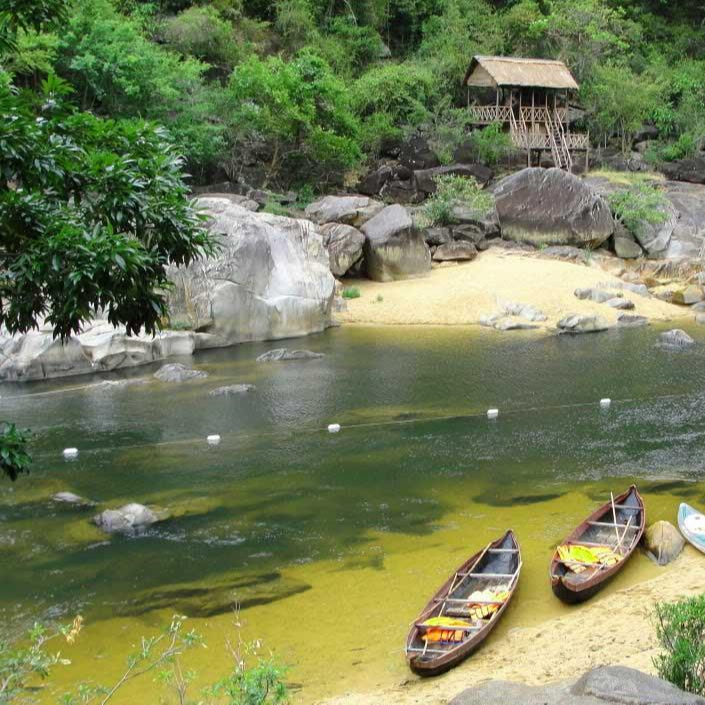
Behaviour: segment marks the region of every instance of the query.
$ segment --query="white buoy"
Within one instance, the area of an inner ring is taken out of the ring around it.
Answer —
[[[63,451],[63,457],[66,459],[73,459],[78,457],[79,453],[78,449],[74,447],[69,448],[65,448]]]
[[[498,417],[499,411],[498,409],[488,409],[487,414],[487,418],[490,419],[495,419]]]
[[[328,424],[328,432],[331,433],[338,433],[341,429],[341,425],[336,423],[332,424]]]
[[[219,444],[221,440],[221,436],[216,434],[212,435],[208,435],[207,438],[207,443],[212,446],[217,445]]]
[[[607,398],[604,398],[600,400],[600,406],[602,409],[606,409],[610,407],[611,403],[611,399]]]

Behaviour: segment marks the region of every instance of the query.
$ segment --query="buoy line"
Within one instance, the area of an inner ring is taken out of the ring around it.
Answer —
[[[122,451],[144,448],[155,448],[171,446],[205,444],[213,448],[228,440],[237,441],[281,436],[310,435],[324,433],[337,435],[347,430],[357,430],[367,428],[386,427],[480,418],[484,417],[493,422],[498,420],[500,409],[492,408],[487,410],[463,414],[454,414],[363,422],[345,424],[333,423],[320,427],[268,430],[222,436],[217,434],[150,443],[145,443],[115,446],[109,450]],[[502,410],[502,416],[515,415],[536,412],[593,407],[603,412],[612,410],[614,404],[626,404],[692,397],[697,397],[699,392],[685,392],[672,394],[637,397],[630,397],[619,399],[600,399],[595,401],[539,406],[528,406]],[[78,450],[74,448],[64,449],[64,457],[68,460],[74,460],[78,455]],[[92,448],[80,452],[89,454],[103,452],[105,448]],[[43,452],[35,455],[36,458],[55,457],[55,453]]]

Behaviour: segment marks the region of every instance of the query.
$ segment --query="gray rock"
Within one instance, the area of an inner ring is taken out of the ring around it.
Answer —
[[[134,533],[146,528],[164,518],[159,516],[149,508],[143,505],[135,503],[131,503],[117,509],[108,509],[95,516],[93,520],[96,525],[106,533]]]
[[[530,686],[504,681],[490,681],[463,691],[450,701],[450,705],[705,705],[705,698],[682,692],[670,683],[630,668],[618,666],[602,666],[589,671],[574,683],[568,681],[540,686]]]
[[[505,302],[501,305],[506,315],[519,317],[531,322],[542,322],[547,320],[546,316],[543,312],[532,305],[515,302]]]
[[[360,193],[369,196],[373,196],[378,195],[386,183],[394,177],[394,170],[388,165],[382,165],[375,170],[367,174],[359,183],[357,189]]]
[[[450,229],[446,227],[435,227],[423,230],[423,236],[427,245],[432,246],[438,246],[452,241],[453,239]]]
[[[508,318],[503,318],[495,322],[494,327],[497,330],[503,331],[518,330],[530,330],[537,329],[538,326],[526,322]]]
[[[437,188],[437,184],[436,180],[441,176],[459,176],[476,179],[480,184],[484,185],[490,181],[494,175],[492,170],[480,164],[457,164],[453,165],[434,168],[418,170],[414,172],[414,185],[417,191],[427,194],[432,194],[436,192]]]
[[[321,237],[311,222],[263,213],[251,213],[223,199],[203,198],[198,201],[210,217],[209,227],[219,246],[214,255],[194,262],[188,267],[169,267],[169,276],[174,285],[168,297],[173,319],[188,320],[193,329],[206,332],[215,337],[221,346],[248,341],[296,337],[322,331],[330,325],[332,303],[334,296],[335,280],[330,270],[330,259]]]
[[[155,378],[163,382],[174,382],[179,383],[199,379],[204,379],[208,377],[208,373],[204,371],[196,370],[189,368],[179,363],[169,363],[161,367],[154,375]]]
[[[702,287],[692,284],[684,288],[673,291],[670,302],[681,305],[691,305],[702,302],[705,298]]]
[[[684,181],[696,184],[705,184],[705,156],[699,156],[694,158],[677,160],[664,163],[658,166],[668,178],[677,181]]]
[[[213,192],[207,191],[207,198],[214,198],[225,199],[250,211],[255,212],[261,208],[260,203],[246,196],[233,193]]]
[[[576,334],[600,332],[608,329],[607,323],[600,317],[591,315],[575,314],[569,314],[560,320],[557,325],[560,333],[569,334]]]
[[[373,280],[383,282],[417,277],[427,275],[431,268],[431,255],[420,231],[414,227],[410,214],[403,206],[395,204],[385,208],[361,227],[366,237],[364,248],[365,262],[368,276]]]
[[[416,191],[412,180],[393,179],[387,182],[379,194],[386,200],[398,203],[409,204],[421,202],[425,196]]]
[[[427,140],[421,136],[413,136],[402,145],[400,150],[399,159],[402,164],[413,171],[434,168],[440,166],[440,161],[437,155],[430,147]]]
[[[599,246],[614,233],[615,224],[607,202],[590,186],[578,177],[559,169],[528,168],[504,178],[494,190],[503,237],[535,244],[564,244],[578,246]]]
[[[475,259],[478,253],[474,245],[469,242],[454,241],[438,246],[432,257],[434,261],[450,261],[463,260],[467,261]]]
[[[664,214],[665,218],[663,222],[658,224],[643,221],[639,224],[634,233],[635,238],[641,246],[646,252],[649,257],[663,257],[668,249],[678,218],[678,214],[674,207],[669,202],[665,205],[657,208]]]
[[[255,385],[249,384],[236,384],[219,387],[209,392],[209,396],[216,397],[238,395],[252,391],[256,389]]]
[[[51,498],[53,502],[72,505],[80,507],[88,507],[95,506],[95,503],[71,492],[65,491],[54,494]]]
[[[665,346],[675,348],[684,348],[689,347],[695,344],[695,342],[691,336],[681,329],[674,329],[661,333],[659,337],[660,343]]]
[[[636,240],[636,238],[619,223],[617,223],[614,238],[614,250],[618,257],[625,259],[636,259],[644,254],[642,247]]]
[[[574,291],[576,298],[583,300],[589,300],[598,303],[605,303],[612,299],[617,298],[612,290],[612,292],[590,287],[592,288],[579,288]]]
[[[648,288],[643,284],[621,281],[623,282],[608,282],[600,285],[608,288],[627,291],[643,297],[649,297],[650,295]]]
[[[681,552],[685,544],[684,539],[679,530],[669,522],[665,521],[658,521],[647,528],[645,533],[644,540],[645,547],[647,551],[647,555],[659,565],[663,566],[674,560]]]
[[[639,315],[622,314],[618,318],[618,325],[625,327],[639,327],[649,325],[649,321],[646,317]]]
[[[310,360],[323,358],[325,355],[321,353],[317,353],[306,350],[292,350],[285,348],[271,350],[257,357],[256,362],[292,361],[297,360]]]
[[[331,271],[334,276],[339,277],[344,275],[361,259],[365,237],[361,232],[352,226],[338,223],[329,223],[321,226],[319,230],[323,238],[324,245],[328,251]]]
[[[492,238],[500,236],[500,223],[496,208],[493,206],[485,212],[482,212],[465,205],[457,204],[452,209],[452,218],[457,224],[453,229],[453,235],[455,239],[464,239],[477,242],[477,237],[476,233],[485,238]]]
[[[636,307],[634,303],[628,299],[620,297],[616,297],[610,299],[605,302],[610,307],[621,310],[632,310]]]
[[[697,324],[704,325],[705,323],[705,313],[697,313],[695,317],[695,321]]]
[[[322,224],[333,222],[338,222],[358,226],[380,211],[385,205],[366,196],[327,196],[308,205],[305,210],[306,216],[315,223]]]
[[[496,323],[502,319],[503,315],[500,313],[495,313],[491,314],[481,314],[479,319],[479,323],[481,326],[494,328]]]

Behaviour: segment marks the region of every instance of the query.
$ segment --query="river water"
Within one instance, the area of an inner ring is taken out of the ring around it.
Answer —
[[[437,586],[467,556],[511,526],[518,534],[525,560],[520,589],[494,640],[513,628],[534,624],[568,609],[553,598],[547,578],[551,549],[588,511],[635,480],[646,497],[649,519],[675,519],[679,501],[705,506],[705,334],[692,330],[700,345],[675,353],[656,348],[657,327],[572,338],[517,333],[502,335],[472,328],[344,328],[288,344],[326,353],[322,360],[257,365],[255,356],[282,343],[253,344],[203,353],[187,361],[211,376],[181,385],[156,382],[148,368],[98,377],[2,387],[2,416],[33,429],[35,463],[31,476],[0,484],[0,619],[3,633],[14,633],[35,619],[67,621],[80,612],[87,624],[76,645],[61,647],[73,664],[57,670],[41,699],[47,703],[79,681],[109,682],[122,672],[125,658],[140,635],[155,633],[178,612],[207,639],[209,649],[196,649],[186,658],[199,686],[222,676],[231,662],[223,643],[233,636],[233,603],[240,603],[243,638],[260,638],[288,666],[297,702],[308,703],[342,692],[392,686],[407,676],[402,649],[407,626]],[[97,501],[102,509],[134,501],[168,508],[173,516],[139,537],[105,536],[89,523],[92,511],[52,505],[47,497],[66,489]],[[655,574],[657,569],[638,554],[607,590],[615,590]],[[160,687],[149,677],[112,702],[153,705]],[[212,388],[233,383],[255,383],[256,391],[233,397],[209,397]],[[77,461],[63,461],[60,450],[71,445],[81,449]],[[221,445],[208,448],[207,434],[221,434]],[[489,406],[501,410],[495,423],[484,417]],[[324,431],[333,421],[343,425],[338,435]],[[606,396],[614,401],[607,412],[597,402]]]

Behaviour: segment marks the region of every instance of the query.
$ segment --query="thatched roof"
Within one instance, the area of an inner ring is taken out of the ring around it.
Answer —
[[[567,67],[563,62],[555,60],[491,56],[474,56],[465,75],[464,84],[471,86],[486,87],[493,87],[508,86],[542,88],[561,90],[578,90],[578,85]]]

